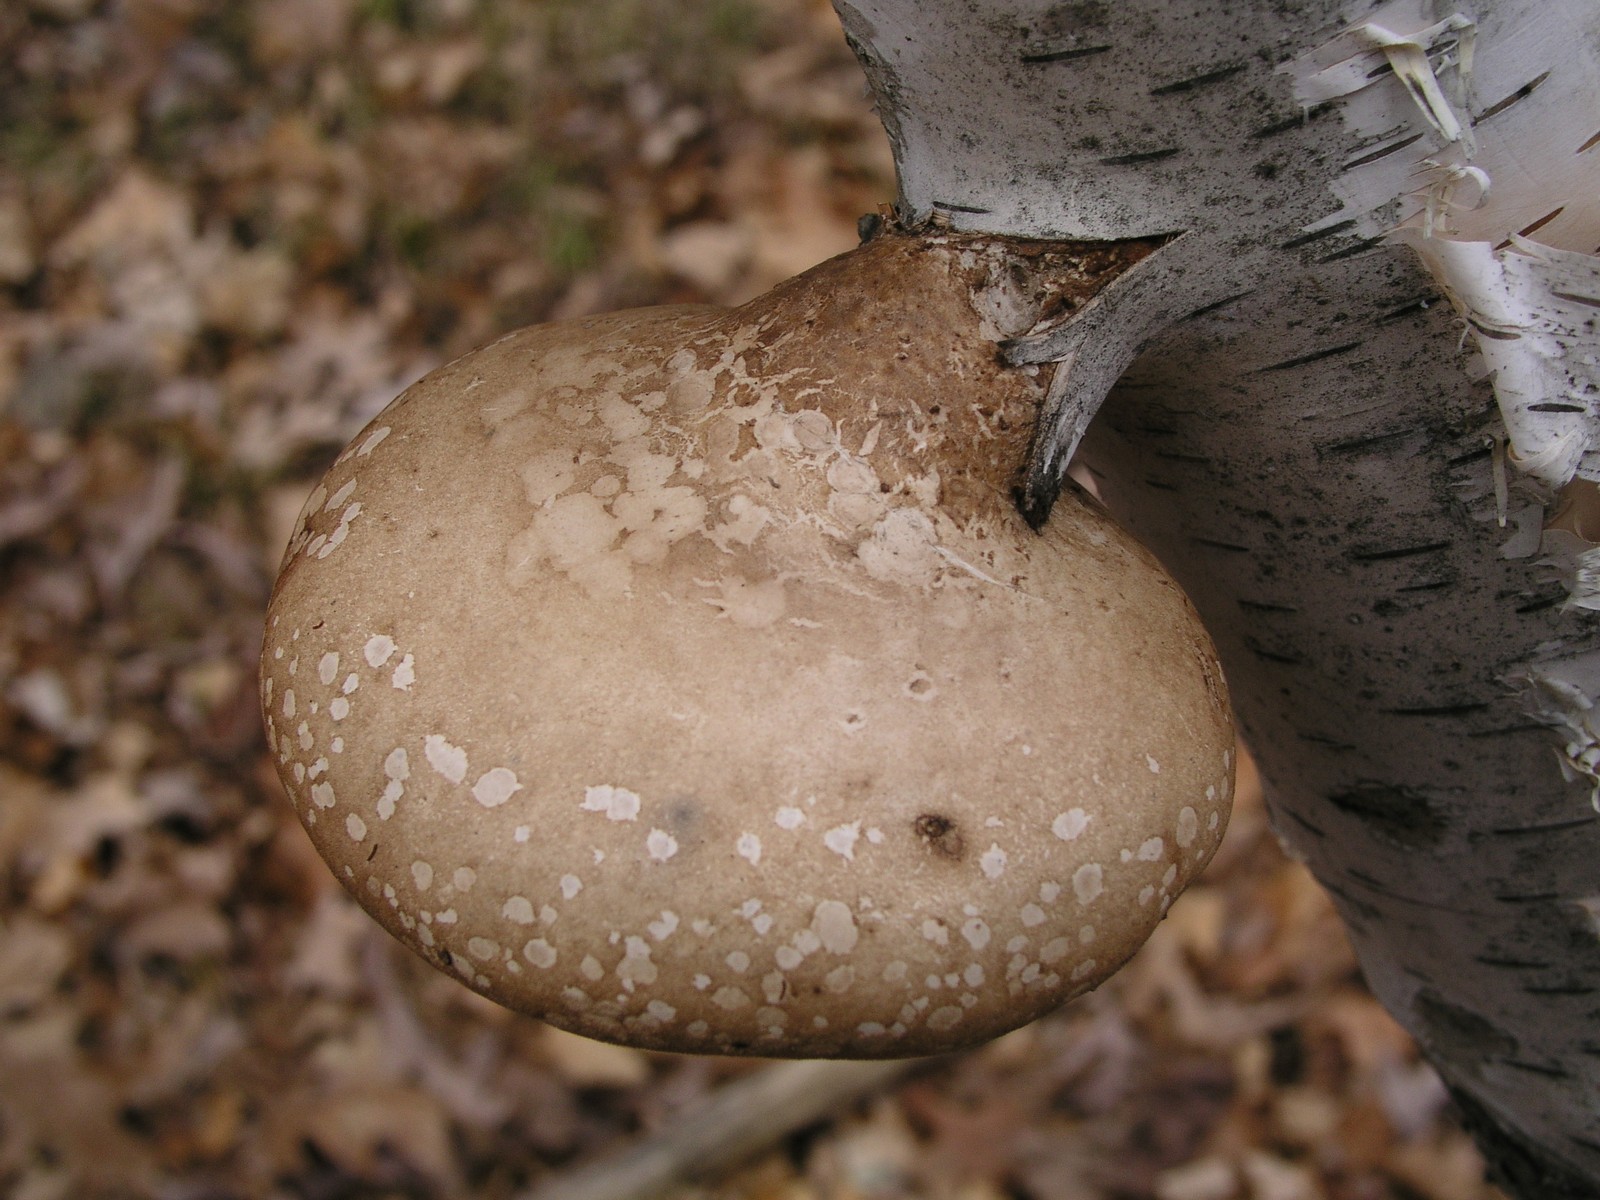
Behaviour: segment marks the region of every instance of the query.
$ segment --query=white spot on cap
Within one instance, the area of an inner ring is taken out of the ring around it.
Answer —
[[[351,708],[350,702],[343,696],[339,696],[330,703],[329,710],[331,716],[335,721],[342,720],[349,715]]]
[[[494,808],[504,803],[517,791],[522,787],[514,772],[502,767],[496,767],[481,775],[473,786],[472,793],[479,803],[486,808]]]
[[[1138,894],[1137,900],[1140,906],[1146,906],[1154,899],[1156,892],[1156,888],[1152,885],[1144,885]]]
[[[988,944],[991,938],[991,932],[989,927],[981,918],[973,917],[964,922],[961,931],[962,935],[972,948],[976,950],[981,950]]]
[[[542,969],[549,969],[557,960],[557,951],[545,940],[541,938],[528,941],[523,948],[523,956],[533,965]]]
[[[726,1010],[731,1010],[739,1008],[749,1003],[749,996],[741,989],[730,986],[725,986],[718,989],[712,996],[712,1002]]]
[[[887,1028],[879,1022],[868,1021],[861,1023],[857,1026],[857,1033],[863,1036],[873,1037],[884,1036],[887,1032]]]
[[[386,784],[383,792],[376,803],[376,811],[381,820],[387,820],[392,818],[397,808],[397,802],[402,796],[404,792],[404,785],[398,780],[390,779]]]
[[[1060,894],[1061,886],[1053,881],[1046,881],[1040,885],[1039,894],[1040,898],[1044,903],[1053,904]]]
[[[433,883],[434,873],[433,867],[426,861],[418,860],[411,863],[411,872],[416,888],[421,891],[426,891],[430,889]]]
[[[798,967],[804,960],[804,955],[797,949],[791,946],[781,946],[775,953],[774,958],[778,966],[786,970],[792,970]]]
[[[641,807],[641,799],[639,795],[627,789],[602,784],[585,788],[585,797],[580,806],[585,811],[603,813],[612,821],[632,821],[636,819]]]
[[[1194,841],[1198,834],[1198,819],[1196,811],[1191,806],[1185,806],[1180,811],[1177,822],[1176,831],[1176,840],[1180,848],[1187,849]]]
[[[648,852],[653,859],[664,862],[670,859],[678,852],[679,846],[675,838],[662,829],[652,829],[646,840],[646,847]]]
[[[743,833],[737,840],[737,853],[753,865],[759,864],[762,851],[762,845],[759,837],[751,833]]]
[[[1045,943],[1041,948],[1039,954],[1040,960],[1046,964],[1053,964],[1065,957],[1072,951],[1072,945],[1070,939],[1066,937],[1057,937]]]
[[[592,955],[586,955],[580,964],[579,969],[581,974],[592,982],[602,979],[605,971],[598,960]]]
[[[1008,860],[1007,853],[996,844],[992,843],[990,848],[980,857],[980,865],[983,872],[989,879],[997,879],[1004,873]]]
[[[379,427],[368,435],[361,443],[356,452],[356,457],[363,457],[371,453],[391,432],[391,427],[385,425]]]
[[[350,673],[345,679],[341,687],[341,691],[346,695],[353,694],[359,687],[360,682],[358,674]]]
[[[783,829],[792,831],[805,822],[804,812],[798,808],[790,806],[785,806],[778,809],[774,819],[776,824]]]
[[[334,790],[328,782],[324,781],[313,785],[310,792],[313,803],[319,808],[325,809],[333,807],[336,802]]]
[[[1147,755],[1146,760],[1148,768],[1152,774],[1159,774],[1161,770],[1160,762],[1152,756]]]
[[[725,957],[725,964],[736,973],[742,974],[748,970],[751,961],[748,954],[736,949]]]
[[[391,677],[391,687],[400,690],[409,690],[416,680],[414,656],[408,653],[404,655],[393,671]]]
[[[648,932],[658,941],[664,941],[674,933],[679,924],[679,918],[676,913],[669,910],[663,910],[658,920],[651,922],[647,925]]]
[[[319,678],[324,685],[331,685],[336,677],[338,672],[340,657],[339,653],[330,651],[324,654],[319,661],[318,672]]]
[[[1043,923],[1046,918],[1042,909],[1037,904],[1029,903],[1022,907],[1019,914],[1022,924],[1026,927],[1034,927]]]
[[[285,690],[282,702],[282,713],[285,718],[291,719],[296,715],[297,705],[294,689],[290,688]]]
[[[962,973],[962,977],[967,984],[972,987],[978,987],[984,983],[986,976],[983,966],[979,963],[974,962],[969,964]]]
[[[398,647],[392,637],[380,633],[368,639],[363,648],[363,655],[369,666],[375,669],[384,665],[394,653]]]
[[[463,866],[455,869],[452,875],[452,883],[460,891],[468,891],[474,886],[477,877],[475,872],[472,868]]]
[[[859,838],[861,823],[858,821],[836,827],[824,834],[823,840],[826,847],[849,861],[853,861],[854,846]]]
[[[1161,859],[1164,853],[1165,847],[1164,840],[1158,836],[1146,840],[1138,849],[1137,858],[1141,861],[1153,862]]]
[[[435,771],[452,783],[460,784],[465,780],[468,764],[467,755],[464,749],[453,745],[442,735],[429,734],[424,739],[425,758]]]
[[[653,999],[646,1006],[647,1014],[664,1023],[672,1021],[677,1016],[677,1009],[660,999]]]
[[[321,510],[325,513],[330,513],[345,503],[353,493],[356,488],[357,482],[353,477],[343,485],[327,499]]]
[[[363,840],[367,833],[367,827],[363,819],[352,812],[347,818],[346,824],[347,832],[351,839],[358,842]]]
[[[490,939],[479,936],[469,938],[468,945],[469,953],[475,958],[484,961],[497,957],[500,949],[497,943]]]
[[[946,1005],[934,1010],[928,1017],[927,1022],[928,1027],[935,1031],[944,1031],[953,1028],[964,1016],[964,1010],[956,1005]]]
[[[1103,892],[1103,871],[1099,863],[1089,863],[1081,866],[1074,872],[1072,882],[1075,893],[1080,903],[1089,904]]]
[[[383,767],[386,777],[391,780],[400,781],[407,780],[410,776],[408,756],[406,750],[402,747],[397,747],[386,756]]]
[[[559,886],[564,898],[571,901],[583,888],[582,881],[576,876],[569,873],[560,877]]]
[[[1089,823],[1089,817],[1081,807],[1075,807],[1057,816],[1052,824],[1052,831],[1060,840],[1069,841],[1077,839],[1085,830]]]
[[[502,908],[502,916],[507,919],[517,924],[528,925],[533,923],[535,919],[535,913],[530,900],[520,895],[508,897]]]
[[[616,968],[616,973],[627,991],[632,992],[636,985],[651,985],[658,979],[658,969],[651,959],[651,948],[644,939],[636,936],[629,936],[625,941],[625,956]]]
[[[855,947],[859,934],[850,908],[839,900],[826,900],[819,903],[814,911],[811,927],[819,938],[824,949],[834,954],[847,954]]]
[[[1078,982],[1092,974],[1096,969],[1097,965],[1095,959],[1087,959],[1076,966],[1071,973],[1071,981]]]
[[[922,922],[921,932],[925,939],[938,945],[948,945],[949,937],[948,928],[941,922],[932,918],[927,918]]]

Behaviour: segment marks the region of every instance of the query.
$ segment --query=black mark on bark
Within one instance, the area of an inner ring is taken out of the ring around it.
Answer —
[[[1451,544],[1447,542],[1434,542],[1403,547],[1364,549],[1353,549],[1347,555],[1354,562],[1381,562],[1421,556],[1449,549]]]
[[[1419,850],[1432,848],[1440,842],[1447,828],[1445,817],[1430,798],[1414,789],[1377,782],[1366,782],[1329,795],[1328,802],[1340,811],[1359,820],[1378,837],[1403,849]]]
[[[1524,837],[1560,834],[1589,826],[1600,820],[1600,815],[1595,815],[1541,825],[1519,827],[1501,828],[1491,831],[1495,837]],[[1534,728],[1543,729],[1543,726],[1525,726],[1511,732],[1525,731]]]
[[[1254,131],[1250,136],[1255,139],[1265,139],[1302,128],[1311,122],[1331,111],[1333,107],[1331,103],[1322,103],[1295,115],[1273,122]]]
[[[1280,244],[1279,248],[1285,250],[1295,249],[1307,245],[1332,237],[1337,236],[1354,228],[1358,222],[1352,219],[1337,223],[1315,231],[1301,235],[1286,242]]]
[[[1478,115],[1473,122],[1475,126],[1496,116],[1530,95],[1549,78],[1550,72],[1546,71],[1522,86],[1501,100],[1491,105]]]
[[[1196,319],[1220,310],[1250,295],[1251,291],[1244,291],[1224,298],[1196,309],[1179,320],[1187,321]]]
[[[1191,92],[1211,84],[1225,80],[1238,74],[1245,69],[1243,65],[1236,64],[1217,69],[1176,82],[1152,88],[1149,94],[1153,96],[1164,96]]]
[[[1491,706],[1485,703],[1463,703],[1451,705],[1406,707],[1381,710],[1387,715],[1408,718],[1437,718],[1462,717],[1485,711]]]
[[[1103,165],[1113,166],[1136,165],[1164,160],[1179,155],[1182,151],[1182,147],[1169,147],[1161,149],[1102,158],[1098,161]]]
[[[1406,148],[1421,140],[1424,135],[1420,132],[1409,137],[1348,161],[1344,165],[1342,169],[1346,171],[1381,160]]]
[[[1428,296],[1418,298],[1398,307],[1389,310],[1375,318],[1375,323],[1380,325],[1389,323],[1426,312],[1435,301],[1436,297]]]
[[[1361,241],[1317,260],[1320,265],[1354,257],[1385,245],[1385,238],[1381,236],[1375,236]]]
[[[1298,614],[1300,610],[1290,606],[1266,602],[1241,599],[1237,601],[1239,607],[1247,611],[1261,613]]]
[[[1414,429],[1401,430],[1337,442],[1318,447],[1317,452],[1319,457],[1334,456],[1352,456],[1376,452],[1384,449],[1395,450],[1403,449],[1403,445],[1388,445],[1392,443],[1403,443],[1412,438],[1421,431]]]
[[[1279,362],[1259,369],[1259,373],[1279,372],[1289,370],[1321,361],[1356,350],[1364,344],[1360,340],[1328,348]]]
[[[1047,51],[1025,52],[1020,56],[1020,61],[1025,64],[1032,65],[1065,62],[1095,56],[1109,51],[1113,48],[1109,44]]]

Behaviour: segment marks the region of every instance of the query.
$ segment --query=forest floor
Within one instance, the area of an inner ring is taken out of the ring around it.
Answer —
[[[0,1193],[14,1200],[516,1198],[671,1125],[675,1115],[767,1064],[649,1054],[584,1041],[495,1008],[400,950],[352,905],[309,846],[270,770],[258,723],[254,664],[268,589],[300,502],[346,439],[421,373],[515,325],[647,302],[740,300],[855,242],[856,218],[892,198],[892,165],[857,71],[826,3],[804,0],[11,0],[0,11],[0,487]],[[1480,1161],[1412,1043],[1365,992],[1335,914],[1305,871],[1279,853],[1249,774],[1222,854],[1132,964],[1096,994],[978,1051],[936,1064],[787,1137],[734,1173],[681,1194],[754,1200],[1491,1200]]]

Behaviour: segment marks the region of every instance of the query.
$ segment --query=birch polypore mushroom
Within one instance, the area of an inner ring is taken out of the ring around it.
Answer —
[[[346,450],[306,507],[272,605],[263,663],[266,720],[283,779],[318,848],[362,903],[397,937],[493,999],[583,1034],[661,1049],[791,1056],[898,1056],[935,1052],[1003,1033],[1097,984],[1131,954],[1219,843],[1231,794],[1231,722],[1213,651],[1187,600],[1148,555],[1084,496],[1065,499],[1041,534],[1027,528],[1012,500],[1050,369],[1001,366],[997,343],[1078,305],[1149,251],[1151,242],[1079,246],[936,234],[883,236],[734,310],[665,307],[525,329],[444,367],[403,395]]]

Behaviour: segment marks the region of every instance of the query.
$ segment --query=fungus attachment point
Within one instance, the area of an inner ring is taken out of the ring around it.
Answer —
[[[1010,505],[1048,375],[1000,365],[996,344],[1078,304],[1144,253],[1142,245],[1080,246],[887,233],[735,310],[668,307],[526,329],[455,361],[409,390],[350,445],[307,504],[272,603],[262,669],[266,723],[283,781],[320,852],[371,913],[409,946],[493,999],[580,1033],[652,1048],[781,1056],[906,1056],[939,1052],[1004,1033],[1097,984],[1131,954],[1220,841],[1232,789],[1231,724],[1215,655],[1189,604],[1158,566],[1085,496],[1065,497],[1041,536]]]

